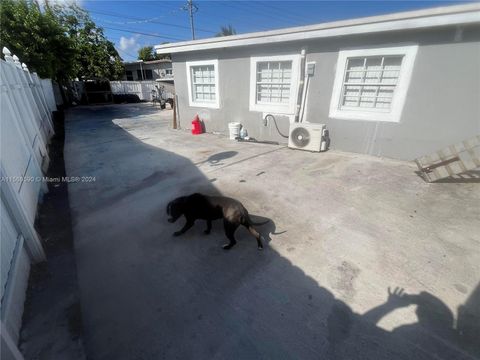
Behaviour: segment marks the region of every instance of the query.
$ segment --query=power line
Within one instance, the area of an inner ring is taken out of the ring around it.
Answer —
[[[255,3],[262,7],[266,10],[259,9],[258,7],[255,9],[261,13],[265,10],[267,15],[268,13],[268,17],[277,19],[282,22],[285,26],[296,26],[300,23],[298,22],[303,22],[303,18],[301,21],[292,17],[289,13],[284,13],[286,12],[281,10],[278,12],[279,11],[275,11],[279,9],[269,5],[265,4],[259,1]],[[247,6],[249,5],[245,2],[244,1],[243,5]]]
[[[120,52],[126,55],[131,57],[135,58],[138,56],[136,56],[124,51],[125,50],[118,49],[120,48],[115,47],[115,49],[119,52]]]
[[[249,10],[239,6],[238,4],[233,4],[232,2],[226,3],[228,2],[219,2],[224,6],[231,8],[236,15],[240,15],[242,16],[236,16],[233,20],[239,20],[243,23],[247,24],[254,25],[256,29],[255,31],[266,30],[271,30],[279,26],[269,26],[267,27],[263,25],[258,25],[263,23],[263,19],[267,18],[277,23],[279,22],[283,22],[283,19],[276,18],[270,14],[266,14],[258,11],[254,12],[250,11]],[[245,13],[244,15],[240,14]],[[247,19],[244,18],[247,17]]]
[[[150,23],[156,19],[158,19],[161,17],[156,17],[149,19],[140,20],[124,21],[114,21],[103,19],[96,18],[92,16],[93,19],[97,19],[103,21],[113,24],[120,25],[141,24]]]
[[[180,25],[162,22],[150,19],[143,19],[135,17],[128,16],[116,13],[107,12],[101,11],[97,11],[89,10],[89,12],[98,14],[103,15],[110,16],[114,17],[140,21],[149,20],[148,22],[151,23],[158,24],[166,26],[174,27],[184,29],[190,29],[189,27]],[[214,31],[208,30],[206,29],[196,28],[197,31],[209,33],[217,33]]]
[[[168,12],[166,14],[150,18],[130,21],[111,21],[112,24],[123,25],[134,24],[138,24],[151,23],[179,13],[183,9],[179,8],[170,8]],[[120,17],[120,14],[112,13],[108,13],[113,15],[107,15],[110,16]],[[141,5],[144,7],[147,6],[147,8],[149,4],[146,3]],[[163,10],[165,7],[165,3],[161,5]],[[156,10],[158,10],[158,7],[156,6]],[[107,12],[102,12],[106,14],[107,14]],[[93,11],[96,12],[98,11]]]
[[[243,24],[249,24],[255,26],[254,31],[264,30],[268,30],[270,29],[264,26],[260,26],[258,21],[256,21],[252,20],[251,14],[246,20],[245,16],[249,16],[247,15],[241,16],[238,11],[234,11],[236,16],[232,18],[228,17],[224,17],[227,23],[241,22]],[[223,6],[230,9],[237,10],[238,10],[238,8],[231,6],[231,4],[225,1],[220,1],[215,4],[217,4]]]
[[[271,4],[274,2],[267,2],[267,3],[260,1],[259,1],[255,3],[265,8],[269,11],[273,11],[277,13],[277,14],[281,16],[289,19],[297,24],[304,24],[305,22],[305,17],[293,13],[289,8],[288,13],[285,10]]]
[[[137,34],[153,37],[166,39],[173,40],[177,40],[182,41],[186,39],[184,39],[175,37],[165,36],[159,34],[155,34],[142,32],[124,29],[112,28],[113,27],[102,26],[102,28],[108,29],[110,30],[119,31]]]
[[[149,32],[147,33],[135,30],[135,29],[121,27],[122,31],[142,33],[144,35],[145,35],[149,34],[153,36],[154,35],[157,37],[162,37],[168,39],[182,41],[187,39],[184,38],[179,38],[169,34],[166,34],[162,35],[158,33],[153,33]],[[92,17],[92,18],[101,23],[105,22],[108,24],[106,25],[99,26],[105,29],[118,30],[120,30],[118,28],[114,27],[110,27],[110,22],[106,21],[103,19]]]
[[[247,8],[243,7],[243,2],[233,1],[228,3],[228,5],[225,3],[224,5],[232,7],[247,13],[251,15],[255,14],[264,18],[267,17],[267,18],[282,22],[289,22],[291,26],[292,25],[296,25],[299,23],[297,22],[293,22],[290,20],[286,20],[283,16],[281,17],[275,16],[271,12],[267,13],[266,13],[261,10],[253,8],[250,6]]]

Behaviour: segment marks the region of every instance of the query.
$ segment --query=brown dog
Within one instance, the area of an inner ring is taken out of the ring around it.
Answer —
[[[172,223],[184,215],[187,221],[183,228],[172,235],[178,236],[184,233],[194,225],[195,220],[202,219],[207,221],[206,235],[210,233],[212,225],[212,220],[223,218],[225,231],[226,235],[230,242],[222,247],[225,249],[231,249],[236,243],[234,236],[236,229],[241,225],[245,226],[249,231],[257,240],[258,249],[264,249],[261,241],[262,237],[255,229],[252,225],[263,225],[270,220],[260,223],[255,223],[250,219],[247,209],[238,201],[231,198],[220,196],[208,196],[197,193],[192,194],[192,195],[176,198],[167,205],[167,214],[171,217],[167,220]]]

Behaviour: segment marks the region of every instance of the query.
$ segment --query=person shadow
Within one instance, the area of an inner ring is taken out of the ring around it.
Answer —
[[[457,358],[459,347],[474,356],[480,356],[480,283],[465,304],[459,307],[456,327],[454,314],[444,302],[437,297],[426,291],[415,294],[408,294],[402,288],[388,289],[388,296],[386,302],[364,313],[361,318],[372,324],[376,325],[388,314],[397,309],[415,305],[415,311],[418,321],[412,324],[407,324],[396,327],[391,332],[392,337],[399,337],[417,346],[434,358]]]

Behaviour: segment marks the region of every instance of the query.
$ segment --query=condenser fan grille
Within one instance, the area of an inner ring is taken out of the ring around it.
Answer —
[[[294,145],[298,147],[304,147],[308,145],[310,141],[310,134],[308,130],[304,128],[298,127],[292,131],[290,136]]]

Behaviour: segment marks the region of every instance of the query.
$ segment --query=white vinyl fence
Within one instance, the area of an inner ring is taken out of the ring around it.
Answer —
[[[0,186],[1,194],[0,209],[1,231],[0,243],[1,247],[0,279],[1,313],[1,335],[2,357],[22,359],[16,347],[18,340],[29,273],[31,263],[42,261],[46,259],[40,240],[34,228],[35,217],[39,198],[47,189],[43,176],[48,166],[49,160],[47,145],[53,133],[52,112],[56,110],[56,106],[51,79],[39,79],[36,73],[31,73],[25,64],[21,64],[17,56],[11,56],[10,50],[3,48],[4,60],[0,60],[1,111],[0,116]]]
[[[173,98],[173,86],[169,87],[159,83],[155,81],[110,81],[111,90],[113,94],[132,94],[136,95],[143,101],[152,101],[152,90],[158,91],[158,89],[164,87],[164,91],[162,97],[166,99],[169,98]]]

